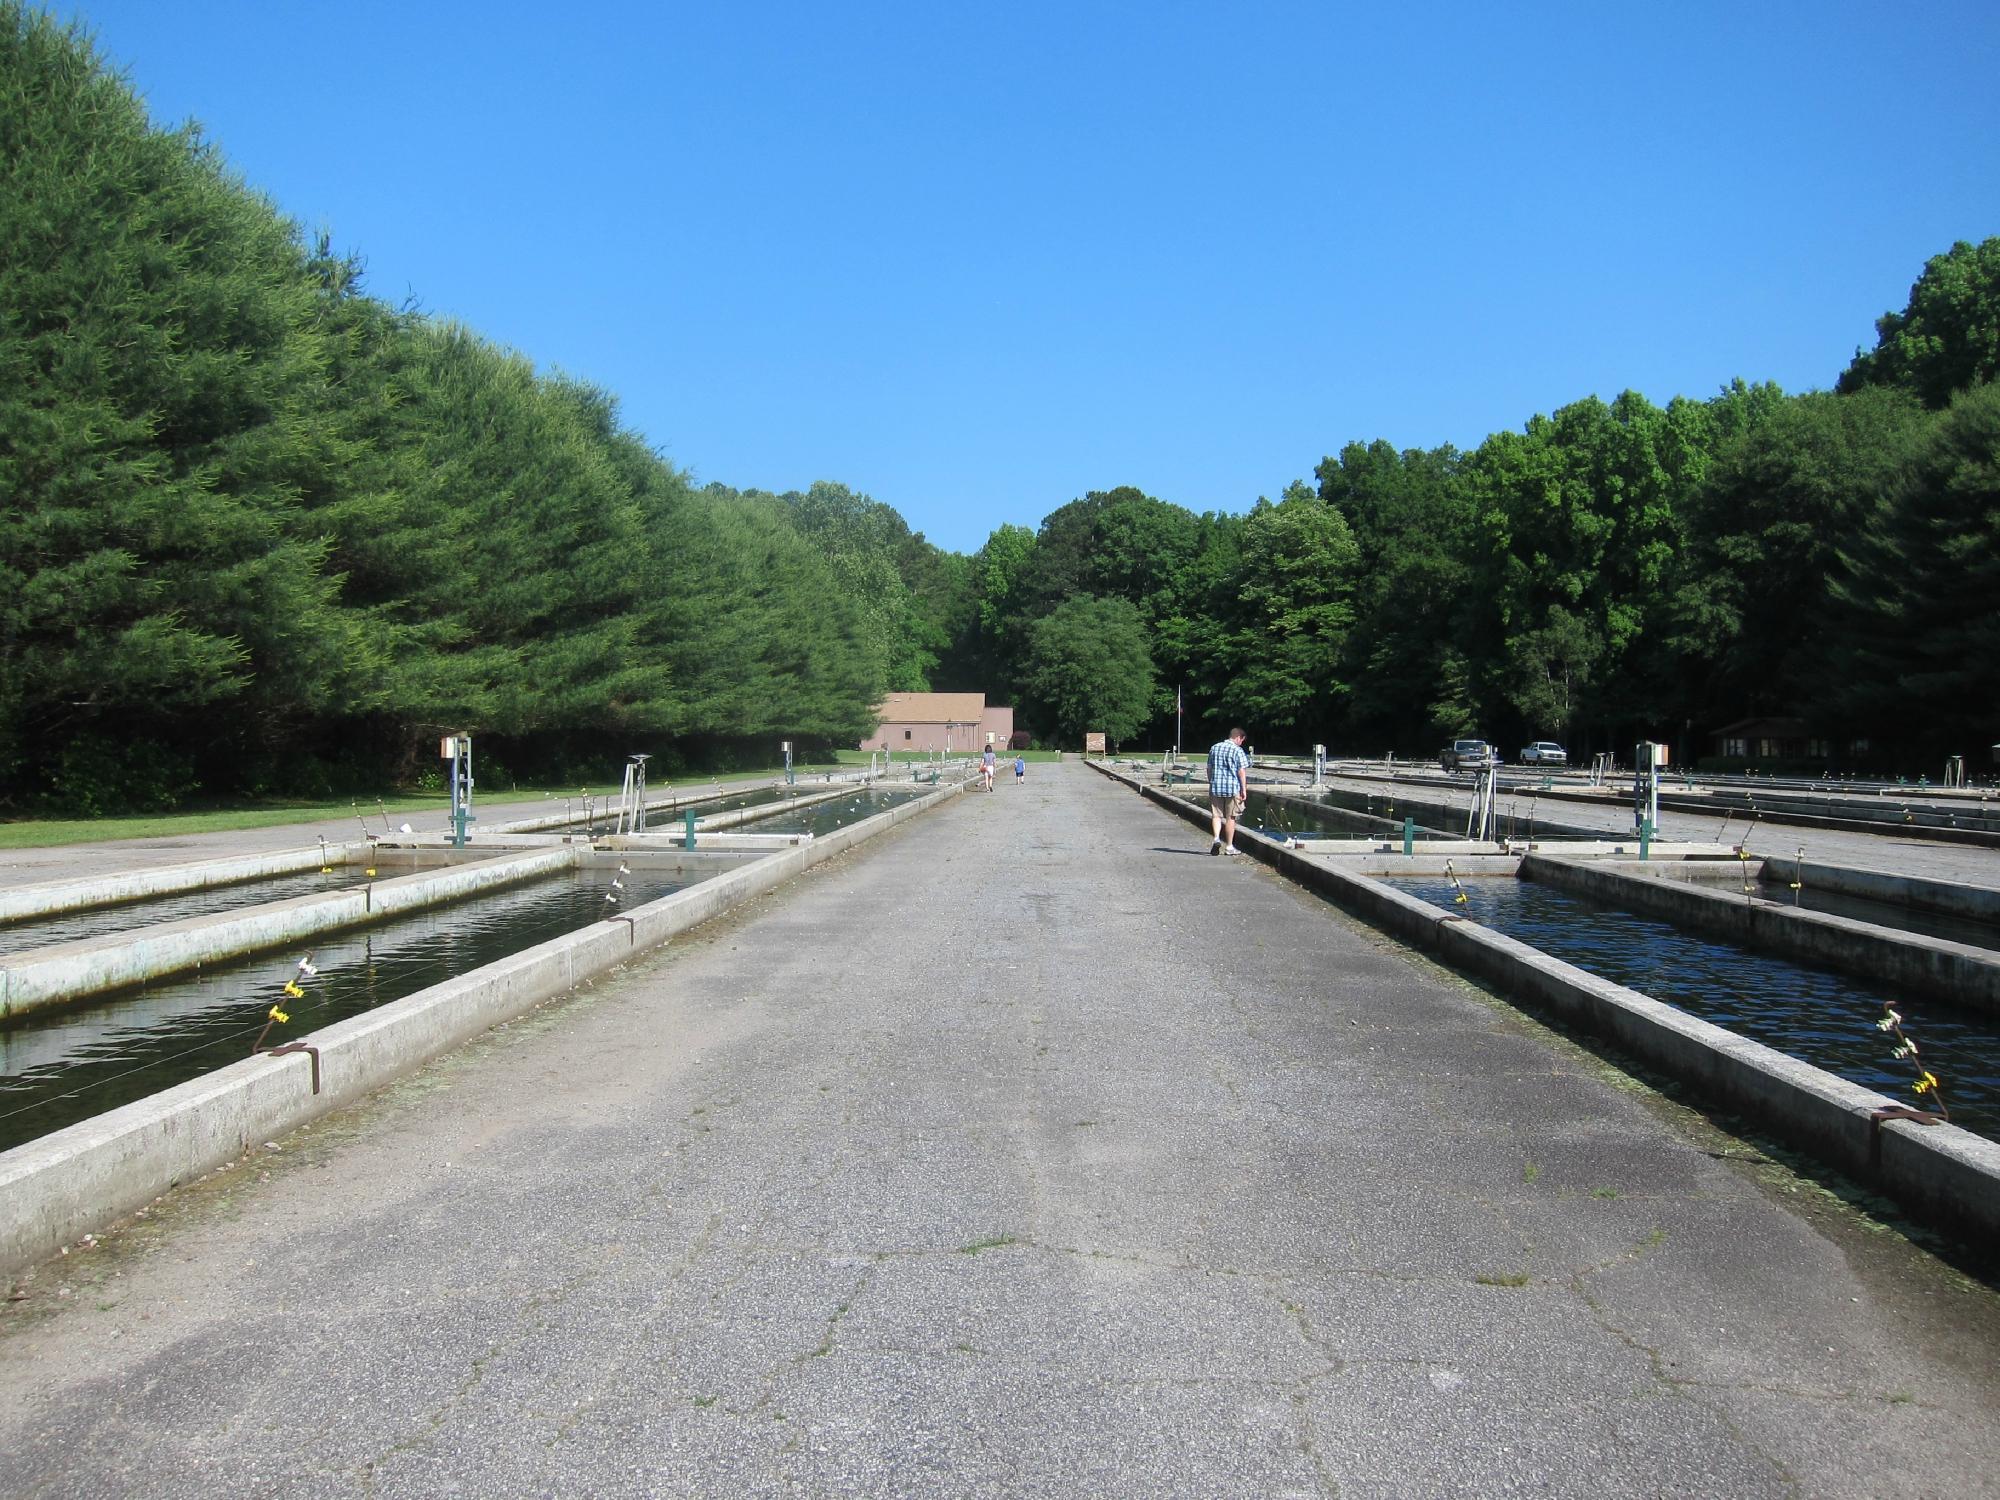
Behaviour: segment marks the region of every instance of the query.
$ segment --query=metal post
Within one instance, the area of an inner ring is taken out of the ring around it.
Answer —
[[[1650,848],[1654,833],[1654,824],[1650,821],[1642,821],[1639,828],[1640,856],[1641,861],[1648,861],[1650,857]]]
[[[696,814],[691,807],[685,813],[685,823],[684,844],[686,849],[690,851],[694,850],[696,846]]]
[[[1477,842],[1487,841],[1491,833],[1493,818],[1494,765],[1489,761],[1476,769],[1471,802],[1468,813],[1467,838]]]
[[[785,780],[788,786],[795,784],[792,741],[782,742]]]
[[[1643,742],[1635,747],[1634,802],[1635,828],[1643,829],[1647,825],[1658,827],[1659,769],[1665,759],[1665,746],[1652,742]]]
[[[441,740],[440,756],[447,761],[451,798],[451,826],[453,847],[464,848],[467,842],[467,823],[477,820],[471,809],[474,783],[472,772],[471,739],[467,734],[453,734]]]
[[[1414,817],[1406,815],[1403,824],[1403,852],[1406,857],[1412,857],[1414,852],[1415,832]]]
[[[1325,744],[1314,744],[1314,776],[1313,785],[1315,789],[1323,788],[1325,776],[1327,757]]]

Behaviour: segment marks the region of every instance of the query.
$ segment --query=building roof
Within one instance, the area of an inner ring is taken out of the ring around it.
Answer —
[[[985,698],[983,693],[913,693],[891,693],[876,710],[878,723],[979,724],[985,711]]]

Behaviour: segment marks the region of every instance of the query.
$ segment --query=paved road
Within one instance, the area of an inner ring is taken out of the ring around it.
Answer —
[[[0,1495],[231,1495],[1892,1496],[1993,1494],[2000,1485],[2000,1310],[1993,1295],[1603,1065],[1244,860],[1208,859],[1190,828],[1081,767],[1035,767],[1025,788],[967,795],[658,955],[161,1204],[105,1244],[40,1268],[0,1313]]]

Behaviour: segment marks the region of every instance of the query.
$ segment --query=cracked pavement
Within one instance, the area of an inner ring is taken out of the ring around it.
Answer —
[[[1036,766],[1026,785],[969,795],[195,1185],[24,1277],[0,1312],[0,1495],[230,1495],[1957,1496],[2000,1493],[2000,1298],[1692,1113],[1250,862],[1205,858],[1206,836],[1079,766]]]

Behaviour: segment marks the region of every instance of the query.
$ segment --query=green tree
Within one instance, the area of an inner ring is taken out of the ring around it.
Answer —
[[[673,683],[668,727],[675,736],[708,743],[791,734],[834,741],[857,740],[874,724],[869,712],[885,692],[882,661],[869,619],[838,582],[825,553],[798,533],[785,500],[711,485],[696,494],[668,485],[646,510],[651,563],[642,615],[642,653]]]
[[[1152,716],[1154,676],[1143,623],[1136,607],[1126,600],[1079,597],[1064,602],[1031,627],[1023,680],[1024,699],[1030,722],[1065,745],[1080,746],[1085,732],[1102,730],[1113,742],[1131,738]]]
[[[1874,351],[1859,352],[1836,387],[1843,394],[1879,384],[1908,390],[1933,410],[1947,405],[1954,394],[2000,375],[2000,237],[1991,237],[1976,245],[1962,241],[1927,262],[1902,313],[1887,312],[1877,322],[1878,342]]]
[[[1469,603],[1453,630],[1469,661],[1475,698],[1485,713],[1511,712],[1509,642],[1546,625],[1552,605],[1580,618],[1602,647],[1592,707],[1604,718],[1648,727],[1660,708],[1656,677],[1663,667],[1641,643],[1660,633],[1687,542],[1690,499],[1703,481],[1716,438],[1712,416],[1704,404],[1677,399],[1662,410],[1630,391],[1608,405],[1592,397],[1530,421],[1522,433],[1495,434],[1469,458],[1463,476],[1472,513]]]
[[[1937,419],[1854,539],[1844,546],[1833,592],[1840,606],[1834,655],[1844,727],[1863,736],[1898,742],[1929,755],[1978,752],[1994,740],[1995,705],[2000,698],[2000,480],[2000,384],[1990,383],[1960,394]]]
[[[634,649],[634,563],[643,531],[629,481],[617,462],[615,406],[604,393],[572,381],[540,377],[526,358],[500,349],[458,325],[422,325],[408,378],[412,434],[417,450],[409,504],[443,533],[449,566],[425,569],[411,603],[418,615],[436,625],[427,644],[439,660],[430,677],[441,692],[433,710],[461,717],[483,709],[485,719],[459,725],[505,737],[600,732],[649,719],[644,700],[654,687]]]
[[[1321,498],[1346,521],[1355,543],[1354,627],[1348,638],[1341,674],[1351,685],[1337,737],[1355,738],[1373,754],[1400,747],[1425,753],[1438,734],[1454,735],[1477,719],[1476,709],[1461,697],[1470,690],[1470,678],[1443,680],[1448,665],[1465,669],[1465,657],[1452,646],[1469,592],[1469,510],[1460,476],[1465,457],[1453,448],[1399,451],[1379,440],[1371,444],[1351,443],[1316,469]],[[1447,724],[1439,725],[1439,702],[1458,705],[1446,711]]]
[[[1668,613],[1664,644],[1677,663],[1681,684],[1676,694],[1686,716],[1716,724],[1749,713],[1813,714],[1826,695],[1828,590],[1840,538],[1864,525],[1906,458],[1924,419],[1913,397],[1897,389],[1875,387],[1850,396],[1813,393],[1771,404],[1722,449],[1690,509],[1690,544]]]
[[[1580,619],[1559,605],[1550,605],[1542,627],[1513,637],[1507,644],[1512,675],[1512,700],[1530,731],[1569,740],[1577,692],[1590,681],[1591,669],[1603,651],[1603,641]]]
[[[797,529],[826,555],[838,585],[860,606],[872,647],[880,656],[882,673],[890,691],[921,691],[929,689],[929,674],[948,642],[922,609],[900,570],[914,538],[900,515],[891,508],[834,482],[815,482],[806,493],[784,495]]]
[[[233,179],[195,129],[156,133],[128,88],[100,65],[82,35],[11,3],[0,5],[0,131],[8,161],[0,182],[0,591],[0,781],[82,795],[116,782],[125,800],[169,800],[216,745],[285,743],[302,718],[340,701],[354,636],[324,567],[328,546],[299,525],[301,485],[323,457],[323,357],[315,283],[293,228]]]
[[[1241,525],[1239,567],[1223,617],[1230,629],[1217,643],[1222,659],[1223,686],[1217,707],[1234,722],[1257,726],[1258,733],[1298,742],[1326,731],[1344,686],[1338,671],[1353,615],[1352,588],[1359,552],[1344,518],[1305,485],[1293,485],[1277,506],[1261,499]]]
[[[967,565],[968,604],[952,649],[954,684],[959,690],[985,692],[998,699],[1018,683],[1020,662],[1025,652],[1025,631],[1031,620],[1025,604],[1025,579],[1036,543],[1035,531],[1024,526],[1004,524],[993,532]]]

